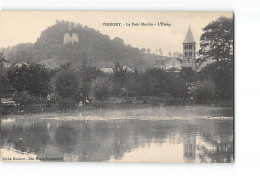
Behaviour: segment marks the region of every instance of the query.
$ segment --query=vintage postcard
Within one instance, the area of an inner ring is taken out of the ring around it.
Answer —
[[[234,21],[232,12],[159,12],[61,11],[1,11],[0,17],[0,161],[61,162],[108,162],[209,163],[234,163]]]

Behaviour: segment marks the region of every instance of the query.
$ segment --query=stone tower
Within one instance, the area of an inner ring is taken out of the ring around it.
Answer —
[[[196,43],[193,37],[193,35],[191,31],[190,26],[189,26],[185,39],[183,43],[183,60],[182,67],[191,67],[194,71],[196,68]]]

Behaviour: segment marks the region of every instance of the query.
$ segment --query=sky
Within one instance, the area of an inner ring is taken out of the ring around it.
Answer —
[[[34,43],[39,36],[41,32],[50,26],[55,24],[56,20],[66,20],[79,23],[95,29],[106,35],[109,35],[111,39],[118,37],[123,39],[125,43],[140,48],[150,48],[153,53],[161,47],[163,51],[163,55],[168,55],[168,51],[182,53],[182,45],[189,26],[190,26],[198,49],[199,47],[199,39],[205,26],[219,17],[224,16],[232,18],[233,14],[230,12],[136,12],[88,11],[19,11],[0,11],[0,48],[4,47],[13,46],[20,43]],[[143,23],[157,24],[161,22],[170,24],[172,26],[132,26],[132,23]],[[104,26],[103,23],[121,23],[123,26]],[[126,23],[131,24],[130,26],[126,26]]]

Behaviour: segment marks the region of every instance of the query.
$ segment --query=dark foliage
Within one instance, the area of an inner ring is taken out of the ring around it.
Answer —
[[[150,68],[144,73],[140,73],[136,72],[128,75],[126,91],[127,90],[129,94],[129,96],[170,96],[175,98],[180,97],[186,98],[187,96],[187,87],[184,80],[171,73],[169,73],[162,69],[158,68]]]
[[[93,81],[90,89],[91,91],[92,96],[93,96],[98,100],[102,100],[100,101],[107,99],[109,95],[111,89],[110,82],[108,78],[103,76],[100,76],[98,77]]]
[[[234,85],[233,80],[234,82],[233,75],[233,64],[225,61],[219,61],[221,62],[216,62],[209,65],[204,68],[201,72],[201,80],[211,80],[214,82],[216,90],[216,98],[221,99],[233,99],[234,90],[233,89]]]
[[[201,48],[199,52],[203,57],[204,60],[208,60],[211,59],[219,61],[224,61],[233,62],[234,36],[233,19],[231,18],[221,17],[214,21],[212,22],[206,26],[203,30],[204,31],[200,38],[201,42],[200,41],[200,46]]]
[[[206,103],[207,101],[208,100],[213,99],[215,95],[215,87],[214,82],[210,81],[205,81],[201,83],[200,83],[193,87],[192,93],[195,101],[198,103]]]
[[[214,98],[221,99],[227,99],[232,100],[234,92],[233,93],[234,72],[233,68],[234,58],[233,54],[234,44],[234,36],[233,19],[224,17],[221,17],[207,25],[203,30],[205,32],[201,35],[201,39],[200,46],[201,48],[199,52],[202,56],[203,60],[214,60],[215,62],[206,66],[200,73],[200,80],[211,80],[214,82],[216,90],[216,97]]]
[[[46,69],[44,65],[32,63],[30,64],[24,64],[21,66],[12,65],[8,70],[7,75],[7,77],[9,81],[14,87],[18,92],[26,91],[30,94],[37,96],[44,94],[45,91],[48,90],[49,74],[50,73],[48,69]]]
[[[190,84],[198,80],[198,76],[196,71],[195,71],[190,67],[183,67],[179,74],[180,78],[184,81],[187,83],[185,84]]]
[[[63,111],[74,110],[77,108],[78,101],[75,100],[75,97],[60,97],[57,99],[58,107],[59,109]]]
[[[125,92],[125,88],[127,79],[127,68],[124,68],[123,65],[119,65],[121,64],[117,61],[114,66],[113,70],[113,74],[111,75],[111,79],[113,83],[112,85],[112,89],[111,94],[115,96],[124,96]]]
[[[96,67],[86,63],[87,62],[83,62],[83,63],[79,70],[80,75],[81,87],[80,85],[81,89],[80,88],[83,97],[87,97],[89,100],[90,88],[92,83],[94,79],[95,79],[99,76],[104,75],[104,74],[100,69]]]
[[[69,98],[76,99],[77,96],[79,92],[79,84],[80,84],[78,76],[76,72],[72,67],[68,66],[69,67],[63,66],[61,66],[61,69],[57,72],[53,78],[52,84],[53,86],[54,92],[59,96],[65,99]]]

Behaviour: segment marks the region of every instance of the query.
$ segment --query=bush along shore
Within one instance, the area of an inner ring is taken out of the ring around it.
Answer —
[[[46,102],[32,103],[24,105],[8,106],[1,106],[1,115],[12,115],[16,114],[21,115],[25,114],[42,113],[61,113],[74,112],[99,110],[100,108],[105,109],[115,109],[134,108],[132,109],[139,108],[149,108],[155,106],[195,106],[199,105],[208,106],[233,107],[233,103],[229,101],[217,100],[210,100],[202,104],[198,104],[193,100],[189,98],[185,99],[177,99],[169,97],[120,97],[122,98],[116,97],[110,97],[105,100],[101,101],[100,100],[92,99],[88,103],[74,102],[76,101],[68,102],[64,102],[60,104],[60,102]]]

